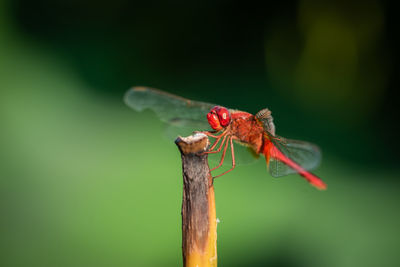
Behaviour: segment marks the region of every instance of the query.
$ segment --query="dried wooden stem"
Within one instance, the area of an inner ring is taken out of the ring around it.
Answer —
[[[207,159],[209,154],[203,154],[209,145],[209,141],[207,136],[203,134],[196,134],[185,138],[183,137],[178,137],[175,142],[179,148],[181,153],[183,174],[183,183],[182,222],[182,246],[184,267],[200,267],[207,266],[217,267],[217,258],[216,241],[217,237],[216,228],[217,223],[216,219],[214,189],[211,175]]]

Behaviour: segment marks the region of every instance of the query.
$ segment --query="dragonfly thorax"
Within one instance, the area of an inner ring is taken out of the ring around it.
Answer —
[[[248,145],[257,153],[260,153],[263,145],[264,130],[257,122],[254,116],[249,113],[240,111],[232,113],[232,121],[230,125],[230,131],[232,136],[234,136],[236,140]]]

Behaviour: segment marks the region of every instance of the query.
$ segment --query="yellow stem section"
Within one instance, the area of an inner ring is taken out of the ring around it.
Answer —
[[[208,196],[209,210],[208,215],[209,213],[209,228],[207,242],[206,247],[202,249],[197,247],[188,253],[186,258],[185,267],[217,267],[217,224],[215,202],[215,197],[213,184],[209,189]]]

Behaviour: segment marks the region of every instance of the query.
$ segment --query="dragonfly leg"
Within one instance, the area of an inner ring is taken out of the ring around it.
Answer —
[[[212,135],[214,134],[211,134],[215,132],[206,131],[202,131],[198,133],[202,133],[206,135],[211,137],[216,138],[220,137],[226,133],[226,132],[225,130],[222,134],[218,135]]]
[[[221,176],[226,174],[234,169],[236,164],[235,161],[234,150],[233,141],[233,137],[230,137],[229,141],[231,146],[231,150],[232,162],[232,168],[226,171],[225,172],[214,177],[212,178],[214,179]],[[228,140],[227,143],[228,145]],[[222,164],[221,162],[220,164]]]
[[[217,138],[209,150],[206,152],[204,153],[218,153],[220,151],[226,137],[226,133],[228,132],[225,132],[218,137]],[[218,143],[221,139],[223,136],[224,138],[218,149],[219,150],[213,151],[212,150],[216,147]]]
[[[210,171],[212,171],[222,166],[222,165],[224,161],[225,156],[228,146],[229,142],[227,142],[229,141],[225,142],[224,150],[223,151],[219,165],[211,169]],[[227,136],[225,136],[222,142],[221,147],[224,142]],[[221,148],[220,146],[219,151]],[[211,153],[213,153],[212,151]]]
[[[201,155],[207,154],[211,154],[218,153],[220,152],[224,144],[227,137],[227,136],[226,134],[223,138],[221,143],[218,149],[214,151],[206,151],[201,153]],[[218,144],[217,140],[215,144],[214,142],[213,148],[216,144],[217,142]],[[225,153],[225,151],[223,154],[223,158]],[[224,148],[224,152],[226,149],[227,148]]]
[[[208,154],[219,153],[221,150],[224,144],[227,137],[227,136],[226,134],[223,138],[221,143],[218,149],[214,151],[208,151],[202,153],[204,154]]]

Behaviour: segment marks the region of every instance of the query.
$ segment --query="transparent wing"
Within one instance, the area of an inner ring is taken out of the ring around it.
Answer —
[[[146,87],[134,87],[127,91],[124,97],[124,101],[128,106],[137,111],[141,111],[147,109],[153,110],[161,120],[170,124],[172,128],[178,128],[196,130],[203,130],[209,128],[206,118],[207,113],[216,105],[208,103],[196,101],[194,101],[187,99],[155,89]]]
[[[319,164],[321,160],[321,154],[319,148],[315,145],[311,143],[302,141],[287,139],[277,136],[270,136],[271,141],[275,147],[287,157],[299,165],[306,170],[311,170],[316,168]],[[274,177],[278,177],[287,175],[293,173],[297,172],[281,161],[275,158],[272,151],[271,157],[269,163],[269,170],[270,174]]]
[[[145,87],[134,87],[127,91],[124,97],[124,101],[128,106],[137,111],[142,111],[146,109],[152,109],[162,121],[168,123],[166,130],[166,135],[168,139],[175,139],[178,135],[185,136],[192,134],[195,131],[211,129],[206,118],[207,113],[216,105],[214,104],[190,100],[156,89]],[[251,152],[249,148],[235,142],[235,160],[237,165],[249,164],[255,162],[258,156]],[[221,159],[222,151],[219,153],[209,155],[210,161],[217,165]],[[230,148],[228,148],[223,166],[231,166],[232,162],[231,157]],[[211,137],[211,142],[214,142]]]
[[[263,126],[264,130],[266,130],[270,135],[275,136],[275,126],[273,122],[273,118],[271,114],[271,111],[267,108],[265,108],[258,112],[255,116],[258,120]]]
[[[281,153],[302,167],[307,170],[311,170],[315,168],[319,165],[321,158],[321,154],[319,148],[315,145],[311,143],[302,141],[288,139],[281,137],[275,135],[275,127],[271,113],[267,108],[257,112],[256,117],[266,132],[266,133],[273,144]],[[272,176],[277,177],[284,176],[292,173],[296,173],[296,171],[274,156],[275,151],[272,149],[269,161],[269,171]]]

